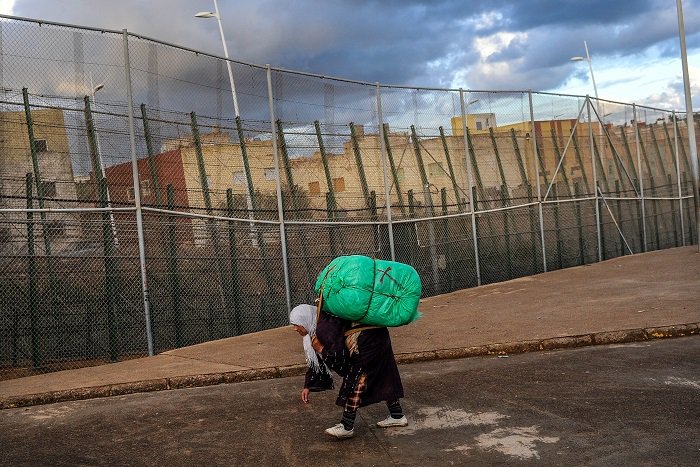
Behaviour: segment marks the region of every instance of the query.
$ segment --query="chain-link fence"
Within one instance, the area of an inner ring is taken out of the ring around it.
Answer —
[[[381,86],[232,61],[218,57],[119,31],[104,31],[2,16],[0,20],[1,137],[0,142],[0,379],[124,359],[283,325],[290,305],[313,300],[316,275],[335,255],[360,254],[409,263],[420,272],[425,296],[646,251],[697,243],[692,167],[686,124],[675,112],[589,98],[544,93],[476,91]]]

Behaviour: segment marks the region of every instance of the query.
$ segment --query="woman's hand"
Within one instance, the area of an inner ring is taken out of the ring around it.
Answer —
[[[304,388],[301,392],[301,399],[305,404],[309,402],[309,390],[308,388]]]
[[[321,353],[323,349],[323,345],[320,342],[316,337],[317,336],[313,336],[311,339],[312,346],[316,352]]]

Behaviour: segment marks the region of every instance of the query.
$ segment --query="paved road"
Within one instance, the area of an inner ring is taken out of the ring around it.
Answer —
[[[408,427],[384,431],[372,425],[385,415],[383,405],[360,409],[354,439],[339,441],[323,436],[323,429],[337,422],[340,410],[333,405],[335,392],[312,394],[312,402],[305,407],[297,398],[302,381],[300,377],[74,402],[0,411],[0,462],[4,465],[257,465],[421,465],[631,465],[700,465],[700,336],[637,343],[515,355],[506,358],[490,357],[403,365],[401,369],[408,396],[403,403],[411,421]]]

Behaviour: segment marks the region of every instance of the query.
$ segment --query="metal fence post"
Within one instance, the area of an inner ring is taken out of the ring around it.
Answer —
[[[688,70],[684,19],[681,0],[676,0],[677,11],[682,59],[682,67],[683,71],[686,111],[686,117],[691,164],[693,175],[693,194],[695,209],[696,232],[700,238],[700,174],[694,120],[694,114],[692,104],[692,96],[690,90],[690,83]],[[700,240],[698,243],[698,251],[700,251]]]
[[[440,138],[443,146],[443,150],[445,155],[451,181],[452,185],[455,195],[455,201],[457,208],[458,212],[462,212],[462,206],[461,199],[454,169],[451,158],[449,149],[445,135],[444,129],[441,125],[439,128]]]
[[[675,111],[672,111],[672,117],[674,128],[674,155],[676,170],[678,190],[679,214],[682,246],[686,245],[684,221],[683,210],[683,190],[681,182],[681,177],[679,155],[678,141],[676,127],[677,124]]]
[[[167,222],[168,226],[166,240],[166,249],[168,269],[168,276],[171,295],[173,316],[175,332],[175,346],[178,348],[183,346],[182,318],[181,313],[181,289],[178,271],[177,244],[176,234],[177,224],[177,216],[170,215]],[[174,189],[172,184],[167,184],[167,208],[171,211],[175,211],[175,198]]]
[[[598,261],[602,262],[602,245],[599,202],[598,195],[598,185],[596,161],[596,157],[594,145],[593,133],[591,115],[591,105],[590,98],[587,94],[586,98],[587,104],[587,115],[589,130],[589,135],[593,181],[595,201],[595,209],[598,253]]]
[[[334,213],[339,208],[335,196],[335,190],[333,180],[328,161],[328,157],[326,152],[320,125],[320,123],[317,119],[314,124],[318,144],[327,185],[329,198],[329,206],[332,207]]]
[[[585,264],[585,249],[583,232],[583,228],[581,216],[581,209],[580,202],[576,201],[575,203],[575,209],[577,225],[580,264],[581,265]],[[581,193],[578,182],[574,182],[574,195],[577,199]]]
[[[158,208],[162,207],[162,199],[161,188],[159,185],[159,181],[157,167],[157,163],[155,160],[155,151],[153,147],[152,134],[147,113],[145,104],[141,104],[140,107],[144,132],[144,137],[146,145],[148,158],[147,158],[149,170],[153,187],[152,188],[154,193],[156,205]]]
[[[270,121],[272,133],[273,154],[274,162],[276,191],[278,212],[283,271],[284,275],[287,310],[288,314],[291,312],[291,301],[290,280],[288,268],[287,246],[283,204],[281,187],[277,131],[275,124],[274,106],[271,73],[271,69],[270,64],[266,65],[267,73],[267,81]]]
[[[396,192],[399,206],[402,216],[405,217],[406,215],[405,209],[400,183],[398,177],[397,171],[392,153],[391,146],[389,140],[389,128],[387,123],[382,123],[382,128],[384,144],[386,153],[389,161],[392,174],[393,183],[396,188]]]
[[[351,142],[359,177],[365,204],[365,205],[369,206],[370,191],[368,187],[366,176],[363,163],[354,123],[352,121],[349,125]]]
[[[116,263],[115,246],[117,246],[116,231],[112,209],[102,212],[102,237],[104,256],[103,260],[105,274],[104,279],[105,301],[106,308],[110,359],[115,362],[118,358],[118,350],[116,340],[117,331],[116,326],[116,299],[119,287],[119,267]],[[86,95],[84,101],[84,111],[89,151],[93,169],[97,183],[97,188],[100,208],[111,208],[109,201],[107,180],[102,169],[103,165],[97,143],[97,137],[89,99]]]
[[[39,214],[41,221],[43,242],[47,273],[48,277],[49,305],[52,310],[54,309],[54,298],[57,291],[57,285],[53,270],[52,245],[51,234],[46,214],[43,210],[45,208],[44,199],[45,198],[44,187],[41,175],[39,162],[34,134],[34,127],[28,93],[28,89],[25,86],[22,90],[30,153],[34,176],[34,180],[37,190],[37,197],[39,208],[42,209]]]
[[[636,104],[633,104],[633,117],[635,137],[635,141],[637,161],[639,177],[640,202],[641,208],[642,230],[642,252],[646,252],[647,250],[646,216],[645,209],[644,186],[644,174],[641,163],[641,151],[640,146],[638,126]]]
[[[534,115],[534,109],[532,99],[532,91],[528,91],[529,106],[531,125],[531,137],[533,148],[533,162],[535,166],[537,193],[539,218],[540,228],[541,244],[543,264],[543,271],[547,272],[548,268],[547,267],[546,250],[542,202],[540,176],[540,172],[538,163],[539,157],[537,145],[536,130]]]
[[[478,243],[475,212],[475,205],[474,200],[475,196],[473,180],[471,154],[469,150],[467,128],[466,112],[464,100],[464,91],[460,88],[459,90],[462,126],[465,152],[465,159],[467,174],[468,191],[471,219],[473,244],[475,261],[475,267],[477,279],[477,286],[481,286],[481,278]]]
[[[229,247],[228,251],[230,264],[230,280],[231,290],[230,294],[233,307],[233,319],[232,323],[233,331],[232,335],[237,335],[241,334],[241,302],[240,298],[241,294],[239,284],[240,277],[237,262],[238,258],[235,227],[235,222],[231,220],[228,223],[228,241]],[[227,215],[231,218],[235,217],[234,213],[233,188],[227,188],[226,195]]]
[[[127,87],[129,134],[131,151],[132,173],[134,192],[134,199],[136,210],[136,217],[140,267],[144,308],[145,328],[149,356],[153,356],[154,352],[153,337],[151,328],[150,301],[147,279],[145,256],[145,247],[139,177],[138,171],[134,125],[134,115],[133,106],[132,85],[130,71],[130,60],[128,38],[128,33],[126,29],[122,29],[123,39],[126,81]]]
[[[447,217],[448,213],[447,198],[447,190],[444,186],[441,190],[441,196],[443,233],[442,236],[444,245],[445,265],[445,270],[447,274],[447,277],[449,288],[446,290],[451,291],[455,290],[454,285],[454,277],[451,263],[453,258],[450,231],[450,221]],[[445,289],[443,286],[443,292]]]
[[[32,365],[36,368],[40,365],[41,359],[39,353],[38,310],[39,293],[38,280],[38,270],[34,240],[34,219],[32,185],[33,181],[33,177],[31,173],[26,173],[27,223],[27,245],[28,267],[28,303],[30,319],[30,328],[31,350]]]
[[[380,142],[383,177],[385,193],[385,199],[387,214],[387,222],[391,260],[395,262],[395,253],[392,216],[391,202],[387,170],[387,149],[385,143],[385,139],[381,101],[380,85],[378,81],[376,84],[376,94],[378,118],[378,135]]]

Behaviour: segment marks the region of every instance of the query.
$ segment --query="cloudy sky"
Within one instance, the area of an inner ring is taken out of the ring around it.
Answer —
[[[460,87],[478,90],[535,90],[594,95],[586,62],[570,62],[572,56],[585,55],[583,40],[588,42],[600,98],[682,109],[684,105],[676,7],[674,0],[429,0],[218,0],[231,57],[246,61],[372,82],[435,87]],[[213,10],[213,0],[0,0],[1,13],[89,26],[129,31],[222,56],[222,49],[216,22],[192,17],[198,11]],[[700,0],[683,0],[690,70],[696,109],[700,103]]]

